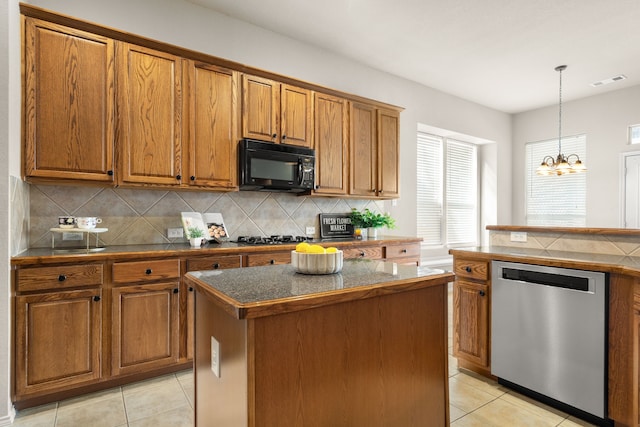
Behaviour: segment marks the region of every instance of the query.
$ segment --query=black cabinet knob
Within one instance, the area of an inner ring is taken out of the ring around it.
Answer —
[[[273,132],[272,137],[274,140],[277,136],[277,134],[275,133],[274,134]]]
[[[481,290],[480,289],[479,294],[482,298],[483,297],[485,296],[485,291]]]
[[[402,249],[401,252],[403,253],[407,253],[407,249]]]
[[[179,180],[183,179],[182,178],[182,176],[180,175],[176,175],[176,179]]]
[[[471,273],[472,269],[470,266],[466,266],[465,268],[466,272]]]
[[[149,275],[152,273],[152,269],[148,268],[148,270],[147,268],[145,272],[148,276]]]
[[[115,175],[114,174],[113,170],[109,170],[108,172],[107,170],[107,175],[111,176]]]
[[[94,296],[93,299],[93,301],[97,302],[101,300],[101,297],[99,296]]]
[[[174,288],[173,291],[174,295],[175,294],[179,293],[179,289],[178,288]]]
[[[380,189],[379,194],[383,194],[384,190],[381,190]]]
[[[220,266],[219,263],[215,263],[214,265],[213,263],[213,268],[215,269],[219,269]]]
[[[272,265],[276,264],[275,263],[275,259],[274,261],[273,259],[268,262]]]
[[[315,185],[315,189],[318,190],[316,189],[320,189],[320,185]]]
[[[373,193],[377,192],[376,191],[375,188],[372,188],[371,191]]]
[[[194,290],[194,288],[193,287],[189,287],[188,290],[189,292],[193,292]]]
[[[286,135],[283,135],[282,138],[282,140],[285,140],[286,139]]]
[[[58,279],[61,283],[62,282],[66,280],[66,275],[59,275]]]
[[[192,175],[191,177],[190,175],[190,180],[193,181],[197,180],[196,179],[196,177]]]
[[[360,255],[361,257],[365,257],[365,255],[366,255],[364,251],[360,251]]]

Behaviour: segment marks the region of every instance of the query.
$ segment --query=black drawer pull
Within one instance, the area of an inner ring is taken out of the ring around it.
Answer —
[[[485,296],[485,291],[481,290],[480,289],[479,294],[482,298],[483,297]]]
[[[220,266],[219,263],[214,263],[213,265],[213,269],[219,269]]]
[[[466,266],[465,268],[466,272],[470,273],[472,272],[472,268],[470,266]]]
[[[145,273],[148,275],[152,274],[152,269],[148,268],[149,269],[146,269]]]
[[[179,290],[178,288],[174,288],[173,291],[174,294],[176,294],[180,291]]]
[[[403,253],[407,253],[407,249],[402,249],[401,252]]]
[[[367,254],[363,251],[360,251],[360,255],[361,257],[365,257],[366,255]]]
[[[193,287],[189,287],[188,290],[189,292],[193,292],[194,290],[194,288]]]
[[[277,262],[273,259],[268,262],[272,265],[273,265]]]
[[[182,178],[182,176],[178,174],[177,176],[176,174],[176,180],[181,180]]]
[[[93,299],[94,302],[96,302],[100,301],[101,297],[99,296],[94,296]]]
[[[66,278],[66,275],[59,275],[58,280],[58,281],[62,282],[66,280],[67,276]]]
[[[192,175],[190,178],[191,181],[195,181],[196,179],[196,177]]]

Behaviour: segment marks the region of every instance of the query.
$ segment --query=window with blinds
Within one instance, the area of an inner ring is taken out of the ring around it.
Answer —
[[[556,158],[558,150],[558,139],[526,143],[526,224],[534,226],[573,226],[584,227],[586,223],[586,173],[542,176],[536,175],[536,170],[545,156],[551,155]],[[586,165],[586,136],[582,135],[562,137],[562,151],[565,156],[576,153]]]
[[[417,230],[418,236],[423,238],[426,246],[467,246],[476,244],[478,233],[478,206],[477,149],[475,145],[430,134],[418,132],[417,143]]]

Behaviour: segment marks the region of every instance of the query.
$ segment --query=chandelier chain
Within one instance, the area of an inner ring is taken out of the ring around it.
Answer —
[[[559,151],[559,155],[563,154],[562,153],[561,145],[562,131],[562,75],[563,67],[559,69],[559,119],[558,142]]]

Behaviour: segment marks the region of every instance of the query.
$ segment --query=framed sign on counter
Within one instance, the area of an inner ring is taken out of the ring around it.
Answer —
[[[329,238],[352,238],[354,234],[354,227],[351,222],[350,213],[338,214],[328,214],[320,213],[319,215],[320,223],[320,235],[322,239]]]

